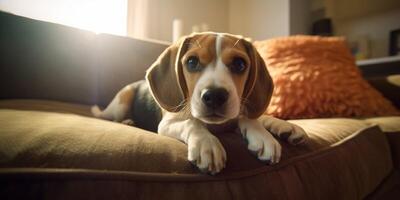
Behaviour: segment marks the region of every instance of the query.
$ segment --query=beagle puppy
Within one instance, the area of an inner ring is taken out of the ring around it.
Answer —
[[[281,153],[281,146],[273,136],[281,137],[292,144],[299,144],[307,141],[307,136],[302,128],[282,120],[263,115],[269,103],[273,88],[273,83],[264,62],[252,44],[240,36],[223,33],[206,32],[189,35],[167,48],[147,71],[146,80],[133,83],[123,88],[115,97],[105,110],[101,111],[97,106],[92,107],[92,112],[96,117],[132,125],[149,130],[158,132],[159,134],[175,138],[187,144],[188,148],[188,160],[195,164],[201,171],[213,174],[220,172],[225,166],[227,158],[224,148],[218,139],[206,127],[211,124],[222,124],[235,121],[242,135],[248,141],[248,149],[256,155],[259,160],[273,164],[280,161]]]

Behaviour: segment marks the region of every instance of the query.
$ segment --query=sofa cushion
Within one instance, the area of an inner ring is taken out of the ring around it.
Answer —
[[[390,101],[385,98],[363,78],[360,71],[357,67],[344,38],[334,37],[304,36],[291,36],[255,42],[255,45],[267,64],[268,70],[271,74],[275,87],[269,106],[266,113],[280,118],[289,119],[315,118],[328,117],[361,117],[382,116],[399,115],[400,113],[393,105]]]
[[[232,131],[223,131],[216,133],[226,149],[228,156],[227,168],[217,176],[202,175],[186,160],[187,150],[186,145],[176,140],[139,129],[120,124],[69,113],[75,109],[84,111],[85,106],[43,101],[29,101],[35,108],[48,111],[33,111],[25,100],[0,101],[0,161],[0,176],[4,182],[0,182],[0,194],[25,195],[11,192],[20,189],[27,191],[26,195],[43,196],[54,198],[61,194],[67,198],[85,197],[89,198],[117,196],[123,193],[125,197],[157,198],[161,195],[166,198],[177,199],[218,197],[257,198],[267,196],[271,199],[312,199],[328,197],[339,199],[357,199],[367,196],[390,173],[392,166],[388,143],[385,136],[377,126],[369,126],[367,122],[361,120],[347,119],[292,120],[307,130],[311,140],[306,146],[292,146],[282,141],[283,157],[279,164],[270,166],[258,161],[247,149],[240,135]],[[25,104],[25,108],[5,109],[13,104]],[[55,113],[56,107],[61,105],[61,113]]]
[[[20,198],[45,197],[49,199],[61,198],[68,199],[79,199],[118,198],[127,199],[131,198],[148,199],[229,199],[233,197],[240,199],[256,199],[268,197],[268,199],[360,199],[372,192],[391,171],[391,163],[386,140],[377,127],[372,127],[356,133],[350,138],[329,148],[303,155],[303,156],[282,162],[278,165],[212,177],[207,175],[189,174],[153,173],[143,173],[131,171],[99,170],[53,168],[6,168],[0,169],[0,194],[8,198]]]
[[[398,117],[378,117],[374,118],[371,118],[364,120],[370,124],[379,124],[380,128],[384,131],[388,139],[388,141],[390,145],[393,162],[394,167],[395,167],[400,170],[400,118]]]
[[[93,116],[91,113],[90,108],[89,106],[80,104],[74,104],[57,101],[44,100],[24,99],[13,99],[11,100],[0,100],[0,109],[3,108],[18,110],[44,111],[45,112],[67,113],[74,114],[91,117]]]
[[[154,134],[137,128],[106,121],[70,114],[33,111],[22,111],[2,109],[0,113],[1,138],[0,142],[1,150],[0,167],[44,167],[100,169],[105,170],[121,170],[155,172],[174,172],[187,173],[195,171],[186,160],[186,145],[170,138]]]
[[[189,165],[182,165],[182,163],[187,164],[186,157],[186,146],[177,140],[162,136],[137,128],[117,123],[86,117],[91,115],[89,106],[52,101],[40,100],[26,100],[17,99],[0,101],[0,108],[8,108],[0,112],[4,120],[3,131],[8,132],[10,137],[2,140],[5,146],[13,144],[7,148],[8,154],[17,156],[12,156],[12,162],[5,162],[14,165],[32,167],[42,166],[53,167],[83,168],[117,170],[164,172],[197,173],[196,169]],[[294,120],[290,121],[305,129],[310,139],[306,146],[293,146],[281,141],[283,148],[283,160],[327,147],[340,141],[359,130],[367,127],[368,123],[362,120],[333,118],[334,119],[316,119]],[[246,144],[239,134],[235,133],[235,127],[223,127],[225,128],[213,131],[225,146],[227,153],[242,159],[228,159],[227,167],[223,172],[234,172],[256,168],[264,166],[247,151]],[[168,145],[159,146],[158,140],[164,141],[163,137],[167,139]],[[75,160],[75,162],[57,159],[54,155]],[[146,159],[145,163],[139,164],[135,161]],[[160,162],[165,162],[164,166],[156,165]],[[98,149],[103,150],[103,153],[98,153]],[[102,159],[112,162],[101,162]],[[101,154],[103,158],[94,156]],[[16,148],[24,145],[23,149]],[[17,152],[11,153],[14,149]]]
[[[400,117],[391,116],[388,117],[376,117],[368,118],[363,121],[367,122],[370,125],[374,124],[378,124],[383,131],[386,132],[399,132],[400,130]]]

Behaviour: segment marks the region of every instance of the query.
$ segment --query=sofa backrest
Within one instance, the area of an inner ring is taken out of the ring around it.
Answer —
[[[107,105],[119,89],[130,83],[144,78],[145,71],[156,59],[168,44],[147,41],[130,38],[104,34],[98,34],[57,24],[40,21],[14,15],[0,11],[0,99],[21,98],[46,99],[87,104]]]

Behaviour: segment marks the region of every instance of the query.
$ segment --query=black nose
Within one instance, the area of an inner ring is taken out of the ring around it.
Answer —
[[[212,108],[216,108],[223,105],[227,100],[229,94],[227,90],[223,88],[212,88],[208,89],[204,89],[206,90],[201,94],[201,98],[203,102],[207,107]]]

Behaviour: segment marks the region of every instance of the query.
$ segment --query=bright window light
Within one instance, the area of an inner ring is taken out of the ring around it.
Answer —
[[[127,35],[127,0],[0,0],[0,10],[10,12],[19,15],[40,20],[62,24],[92,31],[98,33],[107,33],[119,35]]]

